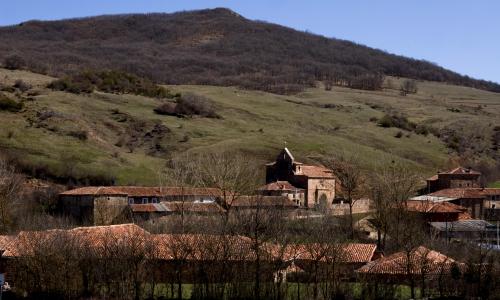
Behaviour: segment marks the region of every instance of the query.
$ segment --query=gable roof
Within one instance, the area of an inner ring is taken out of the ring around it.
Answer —
[[[342,263],[366,263],[371,261],[376,250],[376,244],[352,243],[333,244],[319,243],[311,243],[307,244],[291,244],[284,247],[277,245],[271,245],[267,247],[275,259],[280,259],[284,261],[297,260],[318,260],[324,262],[334,260],[336,260]]]
[[[61,247],[68,247],[68,250],[83,249],[87,250],[96,255],[101,256],[109,255],[111,251],[118,251],[113,247],[128,246],[132,244],[143,248],[145,239],[150,234],[140,227],[134,224],[122,224],[118,225],[80,227],[68,230],[58,229],[39,231],[21,231],[7,247],[4,253],[5,257],[33,256],[41,252],[47,255]]]
[[[220,189],[214,188],[179,187],[153,187],[131,186],[91,186],[87,187],[82,187],[63,192],[59,195],[78,196],[111,196],[115,195],[133,197],[154,197],[177,196],[215,196],[217,197],[221,195]]]
[[[452,203],[446,202],[435,202],[427,201],[411,200],[406,201],[408,211],[418,212],[425,213],[464,213],[468,209]]]
[[[487,230],[488,228],[493,226],[492,224],[484,220],[468,219],[470,220],[461,220],[450,222],[430,222],[429,224],[435,229],[440,231],[459,232],[482,232]]]
[[[15,240],[16,236],[14,235],[0,235],[0,252],[6,250],[6,249],[13,240]]]
[[[438,174],[443,174],[460,175],[464,175],[462,174],[469,175],[481,175],[481,173],[477,171],[473,170],[469,168],[465,168],[460,166],[459,167],[446,171],[442,172],[438,172]]]
[[[305,190],[294,186],[287,181],[275,181],[258,188],[259,191],[289,191],[304,192]]]
[[[304,165],[302,167],[301,165],[302,174],[295,174],[298,175],[302,175],[313,178],[325,178],[332,179],[334,178],[333,171],[327,168],[322,166]]]
[[[439,274],[444,271],[449,272],[454,264],[458,263],[453,259],[439,252],[427,248],[423,246],[420,246],[409,252],[409,259],[406,252],[402,251],[390,255],[370,262],[356,271],[356,272],[364,274],[393,275],[415,275],[422,274],[422,270],[429,275],[434,274]]]
[[[445,189],[439,190],[430,194],[427,195],[429,196],[433,196],[444,197],[460,199],[466,198],[473,199],[481,199],[485,197],[484,193],[481,188],[447,188],[449,189]]]

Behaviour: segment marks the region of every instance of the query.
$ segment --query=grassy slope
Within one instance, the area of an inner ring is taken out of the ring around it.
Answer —
[[[89,172],[114,174],[121,184],[135,183],[153,184],[165,158],[187,150],[196,152],[208,149],[240,150],[262,162],[272,159],[285,142],[301,160],[310,161],[321,155],[342,152],[356,152],[360,154],[362,164],[369,167],[395,159],[403,161],[418,168],[423,172],[430,173],[447,161],[449,154],[443,143],[431,135],[425,136],[413,134],[398,139],[393,136],[398,130],[394,128],[385,129],[368,120],[372,117],[381,117],[385,111],[394,110],[405,113],[413,121],[440,127],[456,120],[472,120],[480,128],[498,125],[500,110],[500,95],[468,88],[425,82],[420,82],[418,95],[401,97],[397,90],[389,89],[378,92],[361,91],[335,87],[329,92],[319,88],[309,90],[297,96],[282,96],[253,91],[244,91],[236,88],[205,86],[171,86],[171,90],[182,92],[190,91],[205,95],[215,100],[223,120],[202,118],[184,119],[153,114],[153,110],[161,101],[137,96],[96,93],[89,95],[76,95],[48,90],[42,87],[52,78],[27,72],[0,70],[0,82],[11,84],[18,78],[30,83],[42,93],[33,101],[27,101],[25,111],[17,114],[0,112],[0,147],[15,149],[24,159],[47,165],[56,170],[73,169],[77,174]],[[118,109],[138,119],[150,122],[161,122],[173,131],[163,143],[169,152],[155,157],[144,154],[146,149],[136,149],[132,154],[124,147],[114,146],[128,125],[111,119],[110,109]],[[54,124],[59,128],[80,128],[89,132],[89,139],[84,141],[43,128],[29,127],[25,117],[35,114],[45,106],[65,115],[65,121]],[[317,104],[336,104],[337,108],[322,108]],[[460,113],[450,112],[447,108],[462,108]],[[479,105],[487,105],[477,113],[473,108]],[[397,79],[392,78],[392,86],[399,86]],[[186,134],[190,139],[186,142],[180,142]]]

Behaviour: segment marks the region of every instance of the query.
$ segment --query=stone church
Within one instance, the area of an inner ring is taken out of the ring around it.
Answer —
[[[298,204],[302,207],[309,208],[326,209],[330,208],[335,197],[335,178],[332,171],[322,166],[308,165],[298,162],[287,148],[284,148],[277,157],[275,162],[266,164],[266,180],[267,186],[272,186],[273,183],[280,182],[286,182],[300,190],[304,191],[303,196],[298,199]]]

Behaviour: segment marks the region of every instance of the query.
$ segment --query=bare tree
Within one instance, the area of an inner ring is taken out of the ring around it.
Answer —
[[[258,185],[259,179],[258,173],[255,167],[256,163],[240,154],[236,154],[227,152],[210,152],[196,156],[193,161],[195,162],[193,177],[197,182],[199,186],[218,189],[217,195],[214,196],[220,197],[222,206],[226,209],[226,221],[228,221],[232,205],[239,196],[244,195],[252,194]]]
[[[351,239],[354,239],[354,229],[353,208],[357,200],[358,200],[365,194],[365,185],[364,187],[365,179],[361,169],[357,163],[360,160],[355,156],[344,156],[329,160],[326,165],[332,170],[338,180],[338,185],[340,188],[339,193],[349,205],[349,224]]]
[[[400,225],[405,218],[405,214],[398,214],[397,211],[406,211],[407,200],[415,194],[418,187],[420,177],[414,171],[399,163],[394,162],[389,165],[379,168],[374,174],[371,179],[370,186],[370,190],[375,209],[374,218],[373,223],[377,229],[378,241],[378,245],[381,250],[385,250],[387,238],[387,234],[391,233],[393,239],[400,240]]]
[[[406,79],[408,80],[404,80],[400,87],[400,91],[402,96],[406,96],[408,94],[413,94],[417,93],[418,89],[416,81],[414,80]]]
[[[14,167],[9,164],[6,160],[0,158],[0,232],[4,233],[10,230],[13,223],[13,211],[14,209],[22,188],[22,183],[23,181],[22,176],[16,173]]]

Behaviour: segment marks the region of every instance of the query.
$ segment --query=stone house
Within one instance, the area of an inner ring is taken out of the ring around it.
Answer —
[[[61,213],[72,217],[82,224],[105,225],[125,222],[130,216],[129,205],[140,204],[157,204],[161,202],[177,201],[190,202],[215,202],[220,196],[220,190],[213,188],[166,187],[113,186],[95,187],[91,186],[70,190],[59,194],[59,205]]]
[[[266,184],[268,185],[276,182],[286,182],[296,188],[304,190],[304,194],[303,201],[299,203],[301,207],[310,208],[329,209],[335,197],[335,188],[336,180],[332,171],[323,166],[307,165],[297,161],[288,149],[284,148],[276,158],[275,162],[266,164]]]
[[[427,193],[431,193],[439,190],[451,188],[476,188],[480,187],[479,179],[482,173],[472,170],[469,168],[458,167],[449,171],[439,172],[433,176],[427,179]]]

